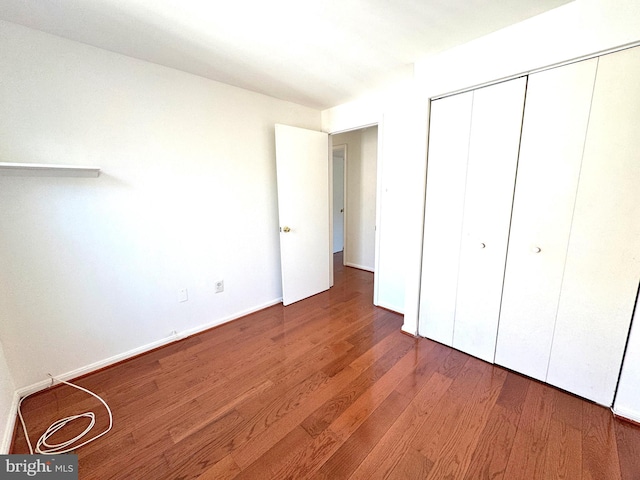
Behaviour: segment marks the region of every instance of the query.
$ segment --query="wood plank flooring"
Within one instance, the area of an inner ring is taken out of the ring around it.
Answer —
[[[402,316],[372,306],[373,274],[341,266],[341,256],[336,256],[334,288],[289,307],[278,305],[84,377],[76,383],[101,395],[113,409],[114,427],[108,435],[78,450],[81,479],[393,479],[549,479],[640,480],[640,427],[614,419],[609,410],[426,339],[416,339],[401,333]],[[33,442],[57,418],[94,409],[102,426],[107,420],[97,401],[67,386],[56,386],[28,399],[22,406]],[[11,453],[28,453],[22,431],[16,433]]]

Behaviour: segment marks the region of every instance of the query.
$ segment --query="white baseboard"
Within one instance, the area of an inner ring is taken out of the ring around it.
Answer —
[[[348,262],[345,262],[344,265],[350,267],[362,270],[367,271],[374,273],[374,269],[370,267],[356,264]]]
[[[375,304],[377,306],[401,315],[405,315],[403,309],[395,305],[386,304],[385,302],[380,302]]]
[[[401,329],[403,332],[415,337],[418,337],[418,333],[414,331],[408,330],[410,329],[405,328],[405,327],[404,323],[403,325],[401,328]]]
[[[181,332],[122,353],[64,373],[52,374],[56,378],[67,381],[87,374],[171,343],[245,316],[251,314],[282,302],[282,297],[246,310]],[[48,388],[53,382],[49,379],[44,380],[16,390],[10,410],[0,448],[0,454],[7,454],[10,448],[20,399],[26,396]]]
[[[282,297],[276,299],[246,310],[225,318],[219,319],[203,325],[178,333],[176,340],[188,337],[223,324],[243,317],[248,315],[265,309],[274,305],[276,305],[282,302]]]
[[[640,412],[634,410],[626,409],[614,408],[613,413],[617,416],[631,421],[635,423],[640,424]]]
[[[6,418],[5,430],[3,433],[2,442],[0,445],[0,454],[8,454],[11,444],[13,437],[13,433],[15,426],[17,418],[17,413],[18,405],[20,398],[17,392],[14,392],[12,403],[9,411],[9,415],[7,419]]]

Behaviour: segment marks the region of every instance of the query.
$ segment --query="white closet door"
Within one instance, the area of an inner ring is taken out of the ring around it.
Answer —
[[[633,310],[640,272],[640,47],[600,57],[571,233],[547,379],[552,384],[604,405],[611,405]]]
[[[469,92],[437,100],[431,102],[429,145],[424,231],[422,275],[419,318],[419,334],[450,346],[452,343],[461,230],[462,223],[470,125],[473,93]]]
[[[546,378],[569,237],[598,59],[594,59],[531,75],[529,79],[511,229],[495,361],[499,364],[542,381]]]
[[[526,83],[526,77],[474,90],[462,233],[453,342],[454,347],[489,362],[493,362],[495,349],[514,187],[518,156]]]
[[[635,315],[624,360],[619,384],[615,399],[614,410],[616,414],[640,423],[640,382],[637,380],[640,379],[640,298],[635,307]]]

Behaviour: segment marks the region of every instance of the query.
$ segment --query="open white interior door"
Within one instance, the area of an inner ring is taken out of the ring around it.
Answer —
[[[276,125],[276,159],[282,278],[283,304],[288,305],[328,289],[331,282],[331,264],[329,188],[329,139],[326,133],[282,125]]]

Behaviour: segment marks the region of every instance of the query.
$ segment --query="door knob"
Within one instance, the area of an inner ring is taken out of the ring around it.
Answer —
[[[282,231],[285,233],[287,233],[291,231],[290,227],[286,226],[282,228]]]
[[[480,248],[482,249],[486,248],[486,244],[484,243],[480,243]]]
[[[541,252],[541,248],[537,246],[532,246],[531,248],[531,252],[534,253],[539,253]]]

